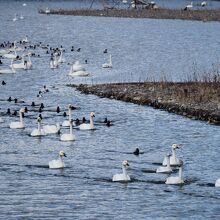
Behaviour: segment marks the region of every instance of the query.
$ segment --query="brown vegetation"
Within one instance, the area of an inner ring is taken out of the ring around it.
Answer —
[[[148,105],[157,108],[189,117],[194,119],[198,119],[208,121],[214,124],[220,124],[220,82],[216,81],[217,82],[184,82],[180,83],[168,82],[154,82],[132,83],[118,83],[110,84],[88,85],[68,85],[73,86],[78,90],[84,93],[89,94],[94,94],[101,97],[105,97],[143,105]]]
[[[96,16],[113,17],[146,18],[168,19],[181,19],[190,20],[211,21],[220,21],[220,10],[189,10],[175,9],[160,8],[156,9],[105,9],[101,10],[95,9],[64,9],[50,10],[50,14],[68,15],[79,16]],[[45,11],[43,10],[39,10],[39,13],[45,13]]]

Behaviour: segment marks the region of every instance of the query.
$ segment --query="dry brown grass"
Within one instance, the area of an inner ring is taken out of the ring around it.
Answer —
[[[220,21],[220,10],[191,10],[183,11],[185,10],[175,9],[160,8],[158,9],[136,9],[138,10],[132,9],[105,9],[101,10],[89,9],[65,9],[51,10],[51,14],[69,15],[78,16],[96,16],[113,17],[146,18],[168,19],[181,19],[190,20],[211,21]],[[39,10],[39,13],[45,13],[45,11],[43,10]]]

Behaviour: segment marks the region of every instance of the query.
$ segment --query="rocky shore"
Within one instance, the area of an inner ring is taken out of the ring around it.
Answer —
[[[189,10],[175,9],[159,8],[157,9],[105,9],[101,10],[95,9],[62,9],[52,10],[51,8],[49,13],[46,13],[45,10],[40,9],[38,13],[45,14],[55,14],[62,15],[83,16],[93,16],[114,17],[119,17],[140,18],[144,18],[165,19],[180,19],[189,20],[210,21],[220,21],[220,10]]]
[[[135,103],[135,104],[152,106],[153,108],[165,110],[169,112],[175,113],[181,115],[194,119],[200,120],[207,121],[211,124],[220,125],[220,82],[188,82],[184,83],[162,82],[144,82],[142,83],[119,83],[109,84],[87,85],[83,84],[77,85],[67,85],[75,88],[83,93],[88,94],[93,94],[102,97]]]

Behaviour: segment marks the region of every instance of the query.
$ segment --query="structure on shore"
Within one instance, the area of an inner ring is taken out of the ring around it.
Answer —
[[[90,16],[113,17],[119,17],[138,18],[142,18],[165,19],[176,19],[189,20],[210,21],[220,21],[220,10],[191,10],[175,9],[159,8],[155,9],[151,9],[145,8],[136,10],[132,8],[126,9],[106,8],[104,9],[59,9],[55,10],[51,9],[50,14],[62,15],[83,16]],[[38,13],[45,14],[46,14],[45,10],[40,9]]]

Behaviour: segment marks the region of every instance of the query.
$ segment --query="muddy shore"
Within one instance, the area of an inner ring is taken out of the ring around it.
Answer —
[[[85,94],[93,94],[103,98],[107,98],[130,102],[141,105],[147,105],[157,109],[161,109],[170,112],[185,116],[194,119],[206,121],[211,124],[220,125],[220,82],[191,82],[183,83],[161,82],[145,82],[143,83],[119,83],[109,84],[87,85],[83,84],[77,85],[67,85],[75,88]]]
[[[93,9],[58,9],[56,10],[50,9],[50,13],[46,13],[49,14],[65,15],[80,16],[93,16],[114,17],[119,17],[140,18],[144,18],[165,19],[179,19],[188,20],[209,21],[220,21],[220,10],[187,10],[187,11],[180,9],[175,9],[159,8],[157,9],[105,9],[101,10]],[[46,14],[45,10],[40,9],[38,13],[45,14]]]

